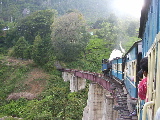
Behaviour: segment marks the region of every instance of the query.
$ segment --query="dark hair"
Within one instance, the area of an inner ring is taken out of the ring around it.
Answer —
[[[143,78],[143,71],[141,70],[137,73],[137,77],[142,78]]]
[[[142,58],[140,62],[140,67],[142,70],[143,71],[147,72],[148,74],[148,57],[144,57],[146,58]]]

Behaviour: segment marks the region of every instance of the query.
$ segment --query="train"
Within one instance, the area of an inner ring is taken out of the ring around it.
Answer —
[[[160,0],[144,0],[144,5],[141,11],[140,24],[139,33],[138,38],[139,36],[140,40],[134,43],[130,49],[121,57],[117,57],[111,60],[105,59],[102,60],[102,71],[104,75],[104,76],[108,77],[114,81],[113,89],[111,90],[115,90],[119,87],[116,87],[120,85],[126,90],[124,91],[123,91],[127,97],[127,107],[131,113],[131,117],[134,111],[135,112],[134,116],[136,116],[135,119],[139,120],[160,120],[160,118],[158,118],[160,115],[159,110],[160,112]],[[147,91],[146,98],[145,100],[141,100],[138,95],[138,86],[141,80],[138,78],[137,73],[141,70],[140,65],[140,60],[144,58],[147,57],[148,59],[148,66],[147,87]],[[127,119],[133,119],[135,118],[130,117],[130,118]]]

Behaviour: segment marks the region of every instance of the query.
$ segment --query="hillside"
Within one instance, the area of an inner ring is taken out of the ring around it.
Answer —
[[[37,67],[31,60],[23,60],[7,57],[1,56],[0,61],[0,75],[1,73],[0,80],[1,87],[0,90],[0,101],[1,99],[0,106],[0,118],[3,118],[5,116],[9,116],[21,118],[28,120],[29,119],[35,119],[39,120],[46,119],[48,120],[53,119],[61,119],[65,118],[68,119],[72,119],[74,120],[76,118],[80,120],[82,117],[82,113],[87,101],[87,89],[80,91],[77,93],[70,93],[69,88],[69,83],[62,80],[60,72],[56,70],[50,71],[50,73],[46,72],[41,68]]]
[[[100,18],[106,18],[111,14],[115,14],[118,16],[123,16],[117,11],[116,11],[113,4],[116,0],[111,0],[113,1],[107,0],[100,0],[102,1],[96,0],[81,0],[79,1],[73,0],[34,0],[6,0],[5,2],[4,0],[0,6],[0,19],[3,19],[4,21],[15,22],[20,19],[38,10],[53,9],[57,10],[58,14],[59,15],[63,15],[67,12],[71,10],[77,10],[81,12],[85,17],[88,21],[95,21]]]
[[[14,91],[21,90],[21,91],[18,92],[22,93],[20,92],[25,92],[29,94],[37,95],[41,93],[44,89],[46,84],[47,79],[49,79],[49,75],[46,74],[42,69],[35,67],[34,68],[29,70],[26,74],[26,78],[23,77],[21,81],[18,81],[18,82],[14,84],[17,85],[17,86],[11,94],[12,96],[14,93]],[[25,60],[25,61],[23,60],[12,58],[7,57],[5,62],[3,61],[4,64],[8,66],[15,67],[15,66],[18,67],[22,67],[34,64],[33,61],[29,60]],[[23,89],[22,91],[21,88],[23,85]],[[20,85],[21,83],[21,87]]]

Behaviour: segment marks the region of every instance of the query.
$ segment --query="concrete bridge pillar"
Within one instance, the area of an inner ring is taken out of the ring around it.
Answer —
[[[78,90],[78,81],[77,77],[73,75],[70,80],[70,91],[73,92],[77,92]]]
[[[66,72],[62,72],[62,77],[64,81],[70,81],[70,78],[71,74],[70,76],[71,73]]]
[[[77,92],[77,91],[85,88],[86,84],[86,79],[78,77],[73,75],[70,80],[70,88],[71,92]]]
[[[105,89],[98,84],[96,83],[92,83],[89,85],[89,89],[88,96],[87,105],[84,109],[83,116],[82,120],[116,120],[116,114],[114,113],[113,106],[114,101],[112,100],[115,100],[111,97],[110,92]]]
[[[78,82],[78,90],[81,90],[85,88],[86,84],[86,79],[78,77],[77,76]]]
[[[64,81],[70,81],[70,88],[71,92],[77,92],[77,91],[85,88],[86,84],[86,79],[75,76],[74,75],[73,73],[63,72],[62,73],[62,77]]]
[[[102,120],[116,120],[118,113],[117,111],[113,110],[114,100],[112,96],[110,95],[106,95],[106,98],[104,102],[103,115],[103,116]]]
[[[99,85],[96,83],[92,83],[89,85],[89,89],[88,96],[87,105],[84,110],[83,115],[83,116],[82,120],[102,120],[102,113],[104,112],[102,112],[104,104],[103,88]]]

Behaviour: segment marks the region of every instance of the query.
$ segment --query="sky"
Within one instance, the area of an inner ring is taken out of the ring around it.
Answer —
[[[118,10],[119,14],[131,15],[132,16],[136,18],[139,18],[141,13],[141,11],[143,4],[143,0],[115,0],[113,4],[117,12]]]

